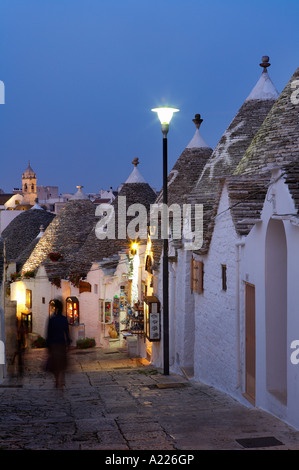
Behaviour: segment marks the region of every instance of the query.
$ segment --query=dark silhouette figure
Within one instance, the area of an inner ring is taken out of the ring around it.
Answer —
[[[13,365],[17,359],[17,376],[22,379],[24,374],[24,360],[27,338],[27,333],[28,333],[26,325],[23,319],[17,319],[16,322],[16,349],[12,359],[12,363]]]
[[[67,354],[68,348],[71,343],[67,318],[62,313],[62,302],[56,299],[54,307],[54,311],[48,322],[47,337],[48,359],[47,366],[47,370],[53,373],[55,378],[55,384],[56,388],[62,390],[65,384],[65,374],[67,367]]]

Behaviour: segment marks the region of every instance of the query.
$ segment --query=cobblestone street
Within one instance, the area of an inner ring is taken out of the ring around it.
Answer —
[[[53,376],[44,372],[42,366],[46,357],[44,350],[30,350],[26,355],[26,372],[21,382],[16,378],[5,379],[0,386],[0,450],[22,450],[151,450],[182,451],[208,449],[242,450],[247,448],[238,439],[275,438],[271,445],[265,443],[265,449],[299,449],[299,432],[259,409],[245,407],[228,396],[205,385],[188,381],[180,376],[166,376],[152,367],[144,360],[128,357],[124,350],[102,350],[97,348],[88,350],[74,350],[70,352],[70,363],[64,392],[55,391]]]

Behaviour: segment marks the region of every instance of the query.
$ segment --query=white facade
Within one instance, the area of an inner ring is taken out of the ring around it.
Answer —
[[[199,258],[204,262],[204,271],[203,294],[194,293],[195,323],[194,368],[194,377],[218,388],[234,393],[238,385],[238,379],[236,357],[237,348],[236,313],[236,244],[238,240],[230,214],[227,190],[224,187],[220,201],[214,230],[208,254]],[[222,290],[222,265],[226,265],[227,275],[227,290]]]
[[[85,337],[94,338],[98,347],[120,347],[125,346],[125,337],[121,334],[116,338],[111,338],[109,331],[112,321],[106,324],[102,320],[100,303],[104,301],[113,302],[114,296],[120,297],[122,287],[130,287],[130,295],[132,303],[142,299],[142,281],[146,282],[146,276],[144,268],[145,245],[140,245],[132,263],[133,269],[129,269],[127,254],[123,253],[119,255],[119,260],[113,269],[107,269],[99,263],[94,262],[84,282],[90,284],[90,292],[82,292],[68,280],[61,280],[61,284],[58,288],[50,282],[43,264],[39,267],[34,278],[24,279],[11,283],[11,300],[17,301],[17,314],[20,318],[22,312],[32,311],[32,332],[45,338],[49,316],[49,304],[52,299],[59,299],[63,302],[64,313],[66,313],[66,298],[71,297],[77,297],[79,304],[79,324],[84,327]],[[79,326],[70,325],[70,332],[74,347],[79,334]],[[32,294],[32,307],[26,306],[26,290],[30,290]],[[124,309],[120,314],[119,321],[124,322],[127,316],[127,310]],[[13,263],[7,275],[16,270]],[[126,326],[121,323],[120,332]]]
[[[238,383],[238,370],[236,358],[238,335],[237,336],[236,310],[237,306],[236,275],[237,268],[236,264],[237,248],[236,244],[239,240],[229,210],[217,217],[209,252],[206,256],[195,255],[190,251],[182,249],[178,250],[176,262],[170,263],[169,276],[169,312],[170,334],[170,367],[173,372],[181,373],[185,371],[193,375],[195,380],[200,380],[234,394]],[[202,294],[191,293],[191,256],[204,262],[204,290]],[[224,189],[219,204],[218,215],[229,207],[228,190]],[[226,292],[222,290],[221,266],[226,265],[228,279]],[[162,346],[156,365],[162,364]],[[158,290],[162,299],[161,277]]]
[[[190,293],[190,253],[181,249],[178,253],[177,262],[170,264],[169,292],[170,296],[170,371],[178,373],[194,368],[193,380],[203,382],[227,393],[249,407],[253,405],[269,412],[299,429],[299,411],[298,407],[299,381],[299,320],[298,312],[299,298],[298,280],[299,276],[299,224],[294,203],[284,179],[281,178],[269,187],[260,219],[245,238],[237,235],[230,211],[230,201],[226,184],[223,188],[209,251],[205,256],[192,255],[204,262],[204,290],[202,294]],[[255,357],[253,398],[247,394],[248,368],[247,361],[250,354],[247,344],[247,324],[246,289],[248,285],[254,288],[255,294],[253,312],[249,312],[255,323],[254,353]],[[157,366],[163,366],[163,341],[154,346],[155,352],[152,362]],[[227,290],[222,290],[221,264],[227,266]],[[162,300],[161,276],[159,276],[158,294]],[[274,172],[275,179],[279,174]]]
[[[292,342],[299,339],[299,319],[298,315],[299,293],[297,284],[299,277],[299,228],[296,224],[298,219],[287,214],[296,214],[295,206],[287,187],[282,178],[269,187],[262,214],[261,221],[254,227],[246,238],[246,243],[243,249],[241,265],[241,279],[255,286],[256,349],[256,392],[255,401],[256,405],[274,414],[299,429],[298,393],[299,389],[299,365],[291,363]],[[243,301],[241,315],[245,318],[245,305]]]
[[[49,316],[49,301],[56,298],[60,299],[62,298],[62,294],[61,290],[49,282],[47,276],[46,271],[42,265],[38,270],[35,278],[24,279],[11,283],[11,290],[10,299],[17,302],[17,314],[19,318],[23,312],[32,311],[32,332],[40,335],[45,338],[46,336],[47,327]],[[30,290],[32,293],[32,307],[26,306],[26,290]]]

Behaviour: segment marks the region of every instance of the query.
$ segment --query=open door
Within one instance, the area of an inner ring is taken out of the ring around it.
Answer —
[[[256,373],[256,350],[255,327],[255,286],[246,282],[245,287],[245,333],[246,337],[245,342],[245,396],[247,400],[255,406],[255,395]]]

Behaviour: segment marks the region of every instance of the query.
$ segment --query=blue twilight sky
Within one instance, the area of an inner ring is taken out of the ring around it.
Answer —
[[[259,78],[262,70],[259,66],[262,55],[269,55],[271,64],[269,73],[278,91],[282,90],[299,64],[299,0],[26,0],[0,0],[0,79],[5,85],[5,105],[0,105],[0,188],[7,192],[21,185],[21,174],[26,168],[29,160],[38,177],[38,185],[58,185],[60,192],[74,192],[77,185],[83,185],[86,192],[96,192],[103,188],[115,188],[126,180],[133,168],[131,161],[137,156],[140,161],[139,170],[154,188],[160,189],[162,182],[162,136],[159,123],[151,108],[166,104],[178,107],[181,111],[174,116],[168,136],[169,170],[194,135],[195,129],[192,119],[199,112],[204,120],[201,129],[202,137],[214,148],[223,133]]]

